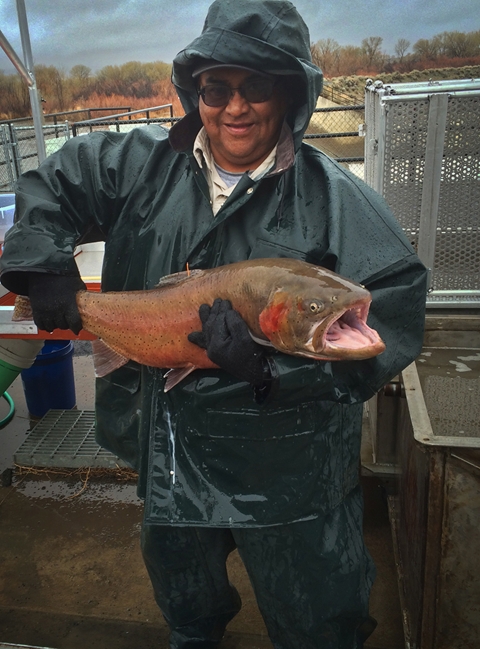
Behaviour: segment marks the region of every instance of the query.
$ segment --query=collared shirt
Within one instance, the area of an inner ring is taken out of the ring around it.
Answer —
[[[211,204],[214,215],[216,215],[235,188],[236,184],[229,186],[222,179],[219,174],[211,150],[208,136],[204,127],[202,127],[195,140],[193,150],[196,160],[205,173],[209,188]],[[266,159],[255,169],[247,172],[252,180],[258,180],[274,167],[276,158],[277,146],[275,146]]]

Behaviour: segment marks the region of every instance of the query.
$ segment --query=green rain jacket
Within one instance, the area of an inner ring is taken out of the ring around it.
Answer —
[[[34,171],[28,172],[19,181],[16,201],[18,221],[8,234],[1,263],[3,284],[18,294],[25,291],[25,271],[75,274],[74,247],[85,237],[105,239],[102,290],[152,289],[162,276],[190,268],[207,268],[260,257],[294,257],[324,266],[364,284],[374,296],[368,323],[380,332],[387,350],[375,359],[350,362],[318,362],[277,353],[272,356],[276,371],[271,391],[264,403],[256,403],[251,386],[220,370],[197,370],[165,395],[163,370],[131,363],[96,382],[97,441],[139,470],[139,494],[146,499],[146,519],[148,523],[221,526],[268,526],[309,519],[338,504],[358,483],[362,404],[417,356],[422,342],[427,273],[381,197],[339,165],[301,140],[321,88],[322,74],[310,61],[308,31],[291,4],[275,0],[255,4],[244,0],[226,0],[212,4],[202,35],[176,57],[172,76],[188,115],[169,131],[157,126],[136,129],[127,134],[100,132],[72,139]],[[245,174],[215,218],[212,213],[206,180],[192,153],[193,140],[200,127],[195,90],[190,79],[191,67],[204,57],[281,73],[297,74],[307,91],[281,134],[276,167],[256,183]]]

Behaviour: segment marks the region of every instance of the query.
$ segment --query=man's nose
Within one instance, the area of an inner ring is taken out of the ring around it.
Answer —
[[[249,109],[249,104],[245,98],[241,93],[241,90],[238,88],[232,89],[232,95],[227,106],[227,110],[232,113],[245,112]]]

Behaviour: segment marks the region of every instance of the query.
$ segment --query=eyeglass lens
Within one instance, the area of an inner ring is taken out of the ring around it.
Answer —
[[[271,98],[275,81],[268,79],[260,79],[248,82],[237,88],[232,88],[225,84],[208,84],[201,88],[199,93],[202,97],[205,104],[212,107],[227,106],[236,89],[244,99],[250,103],[263,103]]]

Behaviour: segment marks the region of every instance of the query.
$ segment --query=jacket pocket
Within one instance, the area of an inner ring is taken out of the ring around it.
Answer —
[[[333,403],[309,402],[294,408],[280,408],[274,412],[266,409],[256,412],[245,410],[239,412],[207,410],[205,420],[196,424],[191,420],[183,435],[178,435],[176,448],[177,476],[182,472],[190,494],[212,494],[212,502],[221,497],[234,522],[256,525],[274,525],[308,518],[339,502],[343,494],[344,472],[344,452],[342,434],[342,409]],[[209,497],[202,495],[202,502],[206,503]]]
[[[303,403],[293,408],[285,408],[246,410],[232,412],[225,410],[207,410],[207,419],[206,424],[201,433],[197,431],[197,435],[220,439],[275,440],[307,434],[312,434],[315,430],[315,415],[316,411],[315,402]]]

